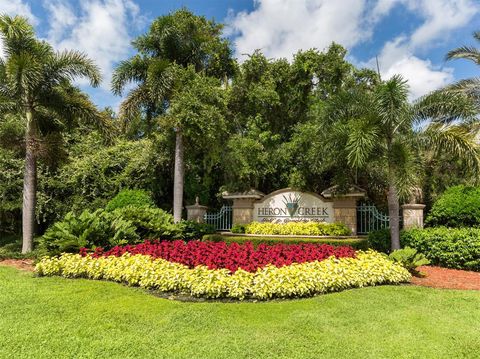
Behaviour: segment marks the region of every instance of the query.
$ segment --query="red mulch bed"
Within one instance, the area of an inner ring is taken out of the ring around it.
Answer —
[[[21,270],[32,271],[34,270],[33,260],[29,259],[6,259],[0,261],[0,265],[2,265],[14,267]]]
[[[432,266],[422,266],[417,269],[426,275],[424,278],[412,277],[412,284],[429,287],[451,289],[476,290],[480,290],[480,273],[478,272],[460,270],[450,269]]]

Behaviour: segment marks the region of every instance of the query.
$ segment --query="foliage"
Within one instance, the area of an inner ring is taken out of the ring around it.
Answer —
[[[64,252],[77,252],[82,247],[112,246],[118,244],[133,243],[140,240],[135,228],[131,222],[123,219],[115,218],[113,214],[100,209],[93,212],[85,210],[78,216],[71,212],[67,213],[64,219],[52,225],[41,238],[40,243],[41,248],[52,254],[58,254]]]
[[[203,236],[203,241],[209,241],[231,243],[237,243],[242,244],[247,242],[251,242],[256,247],[262,244],[274,245],[279,243],[288,244],[302,244],[306,243],[321,244],[326,244],[336,246],[349,246],[356,249],[360,249],[364,250],[368,249],[367,239],[363,238],[344,239],[326,238],[311,238],[293,237],[283,236],[279,237],[255,235],[255,236],[235,236],[214,234],[210,235]]]
[[[429,226],[466,227],[480,226],[480,187],[468,187],[461,185],[448,188],[435,202],[426,219],[425,223]]]
[[[422,253],[431,261],[433,265],[438,265],[444,267],[469,270],[480,271],[480,229],[476,228],[456,228],[435,227],[437,228],[415,229],[406,230],[402,232],[401,240],[403,246],[407,246],[415,249]]]
[[[430,261],[426,258],[424,254],[418,252],[416,249],[408,247],[401,248],[403,249],[393,251],[389,256],[390,259],[400,264],[404,267],[411,273],[415,275],[418,275],[417,267],[430,264]]]
[[[410,274],[403,267],[390,261],[383,255],[373,252],[359,252],[355,258],[337,258],[331,257],[325,260],[290,265],[281,267],[267,266],[252,273],[240,269],[233,273],[226,269],[209,269],[205,266],[198,266],[192,269],[184,265],[161,259],[154,259],[147,255],[131,255],[127,253],[120,257],[113,256],[96,258],[77,254],[64,254],[60,257],[44,258],[36,265],[36,272],[40,275],[59,275],[70,278],[80,277],[110,280],[165,292],[185,292],[193,296],[213,298],[225,297],[239,299],[249,298],[262,299],[301,297],[351,288],[382,284],[394,284],[410,281]]]
[[[76,136],[71,140],[75,142],[70,149],[71,155],[69,161],[56,171],[46,173],[45,180],[41,180],[39,184],[39,198],[38,210],[39,222],[45,222],[49,224],[60,219],[69,211],[79,213],[86,209],[93,211],[104,206],[123,188],[139,188],[162,197],[163,176],[156,177],[164,173],[161,169],[169,163],[161,144],[162,139],[145,139],[137,141],[116,140],[111,146],[103,146],[94,134],[81,139]]]
[[[391,249],[390,231],[388,227],[377,231],[372,231],[368,233],[368,244],[369,248],[373,249],[380,252],[386,253],[390,253]]]
[[[244,224],[237,224],[239,223],[232,225],[231,232],[234,233],[241,234],[245,233],[246,229],[246,225]]]
[[[341,223],[298,222],[278,223],[268,223],[253,222],[245,226],[245,233],[248,234],[281,235],[300,235],[323,236],[346,236],[351,235],[351,232],[345,224]]]
[[[146,238],[181,238],[182,234],[181,228],[173,223],[173,219],[171,215],[162,210],[157,208],[127,206],[110,211],[99,209],[93,212],[85,210],[78,216],[70,211],[62,221],[57,222],[49,228],[40,240],[40,247],[52,255],[64,252],[77,252],[82,247],[92,248],[101,247],[111,247],[124,244],[141,242]]]
[[[105,208],[108,211],[112,211],[118,208],[123,208],[127,206],[140,207],[156,207],[149,193],[143,190],[136,190],[126,189],[121,191],[113,198],[108,202]]]
[[[204,223],[200,223],[193,221],[189,221],[183,220],[176,225],[180,228],[181,236],[182,240],[200,239],[209,234],[215,233],[215,229],[213,225],[208,224]]]
[[[228,245],[223,242],[190,241],[186,243],[182,241],[148,241],[144,243],[132,246],[117,246],[105,252],[96,248],[93,257],[123,256],[126,252],[132,255],[142,254],[151,256],[153,258],[161,258],[169,261],[183,264],[191,268],[201,265],[206,266],[210,269],[218,269],[225,268],[233,272],[241,269],[252,273],[268,265],[279,267],[292,264],[324,260],[332,256],[337,258],[354,257],[356,252],[351,248],[344,246],[336,247],[324,244],[277,244],[272,246],[263,244],[254,248],[251,242],[240,244],[235,243]],[[80,253],[85,256],[88,252],[84,250]]]

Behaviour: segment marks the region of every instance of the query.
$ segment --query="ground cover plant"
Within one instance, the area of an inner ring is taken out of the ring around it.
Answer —
[[[241,269],[249,272],[253,272],[268,265],[279,267],[292,264],[324,260],[332,256],[338,258],[355,257],[355,251],[352,247],[342,246],[336,247],[324,244],[281,244],[269,245],[261,244],[255,248],[250,241],[243,244],[232,243],[228,245],[224,242],[212,242],[192,241],[186,242],[179,240],[175,241],[149,241],[136,245],[118,246],[106,251],[98,247],[92,255],[95,258],[113,256],[119,257],[127,253],[134,255],[140,254],[163,259],[172,262],[183,264],[191,268],[201,265],[206,266],[210,269],[226,268],[232,272]],[[88,256],[88,250],[83,248],[80,254],[84,256]]]
[[[341,223],[298,222],[278,223],[273,223],[267,222],[263,223],[257,222],[253,222],[244,226],[244,233],[249,234],[278,235],[301,235],[324,236],[346,236],[351,235],[350,229],[345,225]],[[238,229],[240,231],[242,227],[237,227]]]
[[[185,293],[192,296],[212,298],[225,298],[242,299],[246,298],[261,299],[305,297],[323,293],[381,284],[396,284],[409,281],[411,277],[409,272],[402,266],[389,260],[386,256],[372,251],[367,252],[357,252],[355,258],[346,257],[340,258],[330,257],[324,260],[295,264],[279,267],[268,265],[253,272],[239,269],[233,273],[227,269],[210,269],[202,264],[192,269],[185,265],[141,254],[133,255],[126,253],[119,257],[113,256],[104,257],[84,256],[77,254],[63,254],[59,257],[44,258],[37,264],[35,269],[38,275],[49,276],[56,275],[72,278],[104,279],[164,292]]]

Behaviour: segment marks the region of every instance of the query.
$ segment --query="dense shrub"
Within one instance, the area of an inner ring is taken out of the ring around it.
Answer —
[[[212,234],[216,232],[214,226],[210,224],[194,222],[195,221],[181,221],[178,225],[180,232],[180,238],[185,240],[198,239],[202,239],[206,235]]]
[[[245,226],[245,233],[250,234],[277,235],[301,235],[324,236],[346,236],[352,234],[348,227],[342,223],[297,222],[279,223],[268,223],[253,222]]]
[[[402,246],[408,246],[416,249],[427,257],[433,264],[445,267],[480,271],[480,228],[454,228],[436,227],[438,228],[413,229],[402,231],[401,240]]]
[[[231,232],[234,233],[240,234],[244,234],[246,230],[246,225],[244,224],[234,224],[231,229]]]
[[[154,289],[164,292],[179,292],[201,297],[216,298],[226,297],[239,299],[250,298],[261,299],[302,297],[351,288],[383,284],[395,284],[409,281],[411,277],[408,271],[400,265],[391,261],[384,255],[374,252],[358,252],[356,258],[335,258],[280,267],[270,266],[259,269],[254,273],[241,270],[232,273],[227,269],[209,269],[205,266],[198,266],[192,269],[184,265],[167,261],[163,259],[155,259],[150,256],[126,254],[120,257],[113,256],[96,258],[77,254],[64,254],[60,257],[44,258],[36,265],[36,272],[40,275],[58,275],[71,278],[79,277],[110,280],[150,289]]]
[[[203,236],[203,241],[209,241],[231,243],[240,243],[251,242],[256,247],[262,244],[274,245],[279,243],[288,244],[301,244],[305,243],[326,244],[336,246],[349,246],[356,249],[368,249],[367,240],[366,238],[350,238],[346,239],[344,238],[340,239],[332,238],[304,238],[283,236],[279,237],[275,237],[267,236],[269,237],[255,236],[237,236],[227,235],[214,234],[210,235]]]
[[[56,223],[49,228],[40,240],[40,248],[52,254],[57,254],[63,252],[77,252],[81,247],[112,246],[124,243],[132,243],[141,240],[131,222],[114,217],[112,213],[100,209],[92,213],[86,209],[78,216],[71,212],[67,214],[63,220]]]
[[[180,226],[175,224],[171,215],[159,208],[141,208],[129,206],[123,208],[119,208],[110,212],[100,209],[93,212],[86,210],[78,216],[71,212],[66,215],[63,221],[57,222],[49,228],[40,240],[40,247],[52,254],[57,254],[63,252],[78,252],[79,248],[111,247],[124,244],[138,243],[147,238],[182,238],[182,232]]]
[[[127,206],[140,207],[156,207],[149,193],[143,190],[134,190],[126,189],[121,191],[112,199],[108,203],[105,209],[108,211],[112,211],[118,208],[122,208]]]
[[[350,247],[336,247],[324,244],[300,244],[296,245],[278,244],[271,246],[262,244],[255,248],[250,241],[243,244],[234,243],[229,245],[223,242],[211,242],[191,241],[186,243],[182,241],[147,241],[144,243],[132,246],[117,246],[105,252],[97,249],[93,256],[120,256],[126,253],[148,255],[154,258],[161,258],[173,262],[181,263],[191,268],[201,265],[205,265],[210,269],[228,268],[232,273],[240,268],[249,272],[253,272],[270,264],[278,267],[291,264],[323,260],[331,256],[340,257],[355,257],[355,250]],[[83,256],[88,253],[84,249]]]
[[[434,204],[427,217],[425,223],[429,226],[466,227],[471,227],[480,226],[480,187],[468,187],[461,185],[447,189],[438,199]]]
[[[385,253],[390,253],[391,249],[391,242],[390,229],[388,228],[377,230],[378,231],[372,231],[368,233],[368,247],[377,251]]]

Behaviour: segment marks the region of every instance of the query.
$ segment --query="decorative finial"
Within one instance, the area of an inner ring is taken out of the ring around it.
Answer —
[[[197,205],[198,207],[199,203],[199,198],[197,195],[195,198],[195,205]]]

